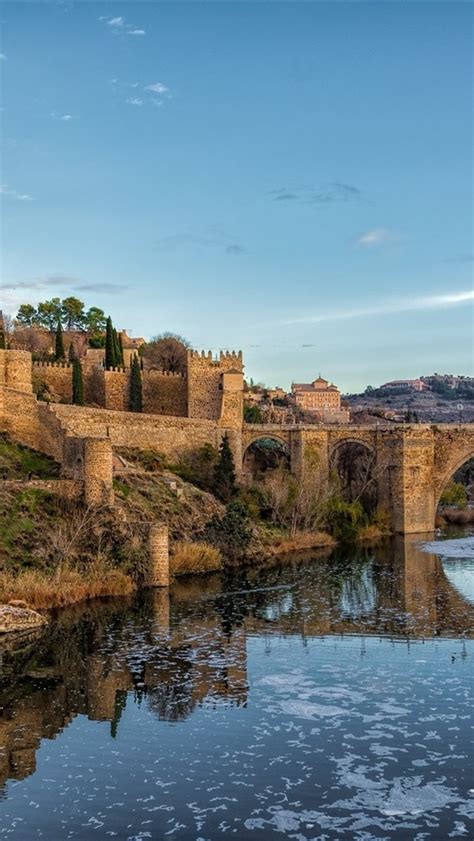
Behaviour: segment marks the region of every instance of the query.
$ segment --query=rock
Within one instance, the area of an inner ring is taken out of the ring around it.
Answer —
[[[47,619],[37,612],[31,609],[8,604],[4,604],[0,606],[0,633],[6,633],[32,630],[38,628],[44,627],[47,623]]]

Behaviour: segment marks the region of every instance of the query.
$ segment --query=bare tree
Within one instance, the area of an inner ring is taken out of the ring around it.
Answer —
[[[145,367],[151,370],[157,370],[175,373],[186,373],[187,359],[187,351],[190,346],[189,342],[181,336],[173,333],[166,332],[152,338],[151,341],[144,345],[140,352],[144,360]]]

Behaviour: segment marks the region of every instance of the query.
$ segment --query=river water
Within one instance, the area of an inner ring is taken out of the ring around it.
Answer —
[[[0,684],[0,837],[17,841],[80,839],[215,841],[219,838],[371,841],[473,838],[474,796],[473,766],[474,540],[435,545],[430,552],[420,551],[418,539],[293,559],[248,571],[176,583],[168,594],[160,591],[143,593],[133,599],[111,600],[59,613],[47,633],[4,645]]]

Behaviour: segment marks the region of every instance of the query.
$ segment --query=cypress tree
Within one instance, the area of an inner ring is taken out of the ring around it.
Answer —
[[[112,320],[109,315],[106,324],[106,330],[105,353],[105,366],[107,370],[116,366],[116,358],[114,340]]]
[[[84,405],[84,393],[83,384],[82,367],[78,358],[74,357],[73,361],[72,376],[72,402],[76,405]]]
[[[73,343],[71,341],[69,348],[68,355],[68,359],[70,363],[72,363],[76,357],[76,355]]]
[[[124,355],[123,346],[122,335],[120,332],[118,335],[118,342],[120,358],[120,365],[124,367]]]
[[[58,321],[56,330],[55,341],[55,357],[56,361],[65,359],[65,355],[63,335],[62,326],[60,321]]]
[[[2,312],[0,309],[0,349],[6,349],[6,341],[5,326]]]
[[[220,445],[219,452],[219,457],[216,463],[214,474],[214,493],[224,502],[228,503],[236,493],[235,472],[234,461],[227,433],[226,433]]]
[[[129,405],[130,411],[139,413],[143,411],[143,404],[142,381],[140,366],[137,355],[135,355],[132,360],[131,366],[130,385],[130,394]]]
[[[121,357],[120,346],[117,331],[114,327],[113,329],[113,336],[114,358],[114,366],[118,368],[121,364]]]

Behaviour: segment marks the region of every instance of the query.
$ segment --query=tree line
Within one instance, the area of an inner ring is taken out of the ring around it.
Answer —
[[[94,306],[86,310],[84,303],[72,295],[61,300],[57,297],[39,303],[36,307],[29,303],[20,305],[15,321],[20,327],[38,327],[54,333],[59,323],[66,331],[80,331],[95,334],[99,334],[105,332],[107,319],[103,310]]]

